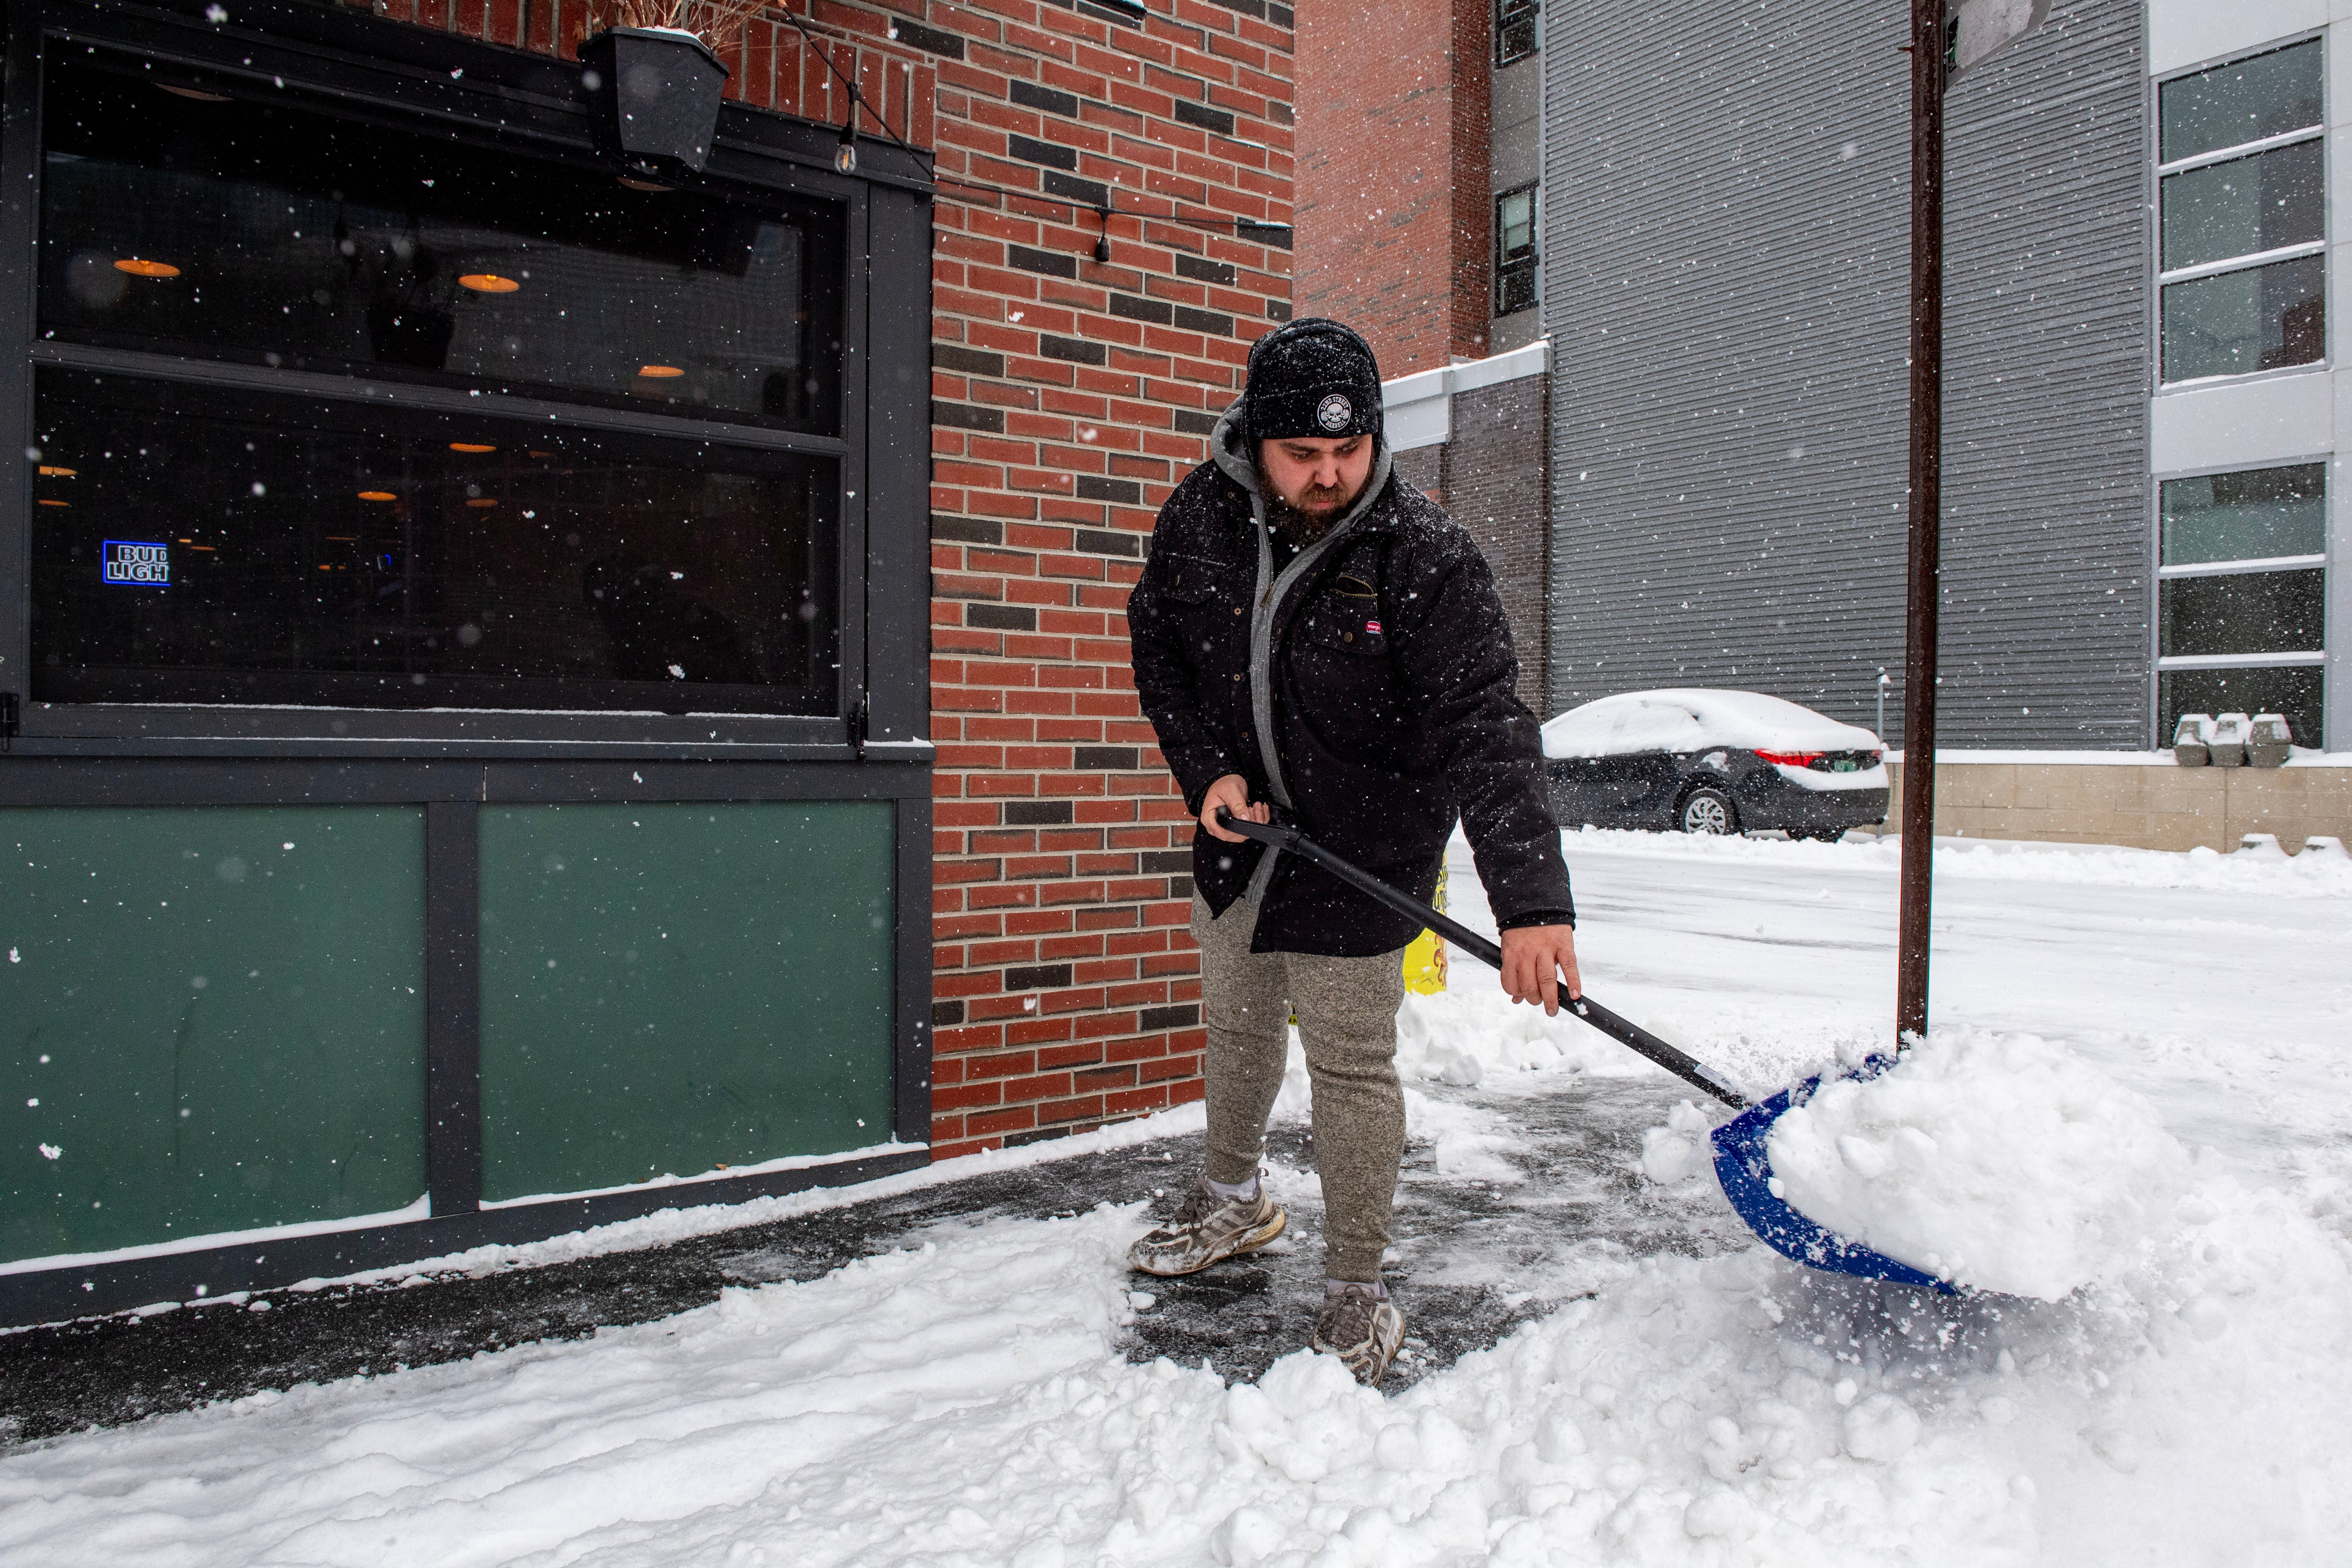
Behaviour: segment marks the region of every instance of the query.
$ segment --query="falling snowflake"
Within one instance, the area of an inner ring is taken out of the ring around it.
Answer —
[[[41,1142],[37,1147],[42,1155],[52,1162],[59,1159],[63,1152],[62,1147]]]

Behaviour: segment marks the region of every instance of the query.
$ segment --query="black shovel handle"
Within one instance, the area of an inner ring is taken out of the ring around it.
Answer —
[[[1500,972],[1503,953],[1496,942],[1450,919],[1439,910],[1327,850],[1290,826],[1257,824],[1220,807],[1220,822],[1228,831],[1300,857],[1408,918],[1414,919]],[[1581,1020],[1734,1110],[1746,1110],[1751,1101],[1703,1064],[1587,995],[1568,1000],[1566,1005]]]

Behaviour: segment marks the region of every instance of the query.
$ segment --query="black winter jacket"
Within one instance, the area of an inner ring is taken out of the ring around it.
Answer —
[[[1272,799],[1308,836],[1347,859],[1428,900],[1456,817],[1464,823],[1497,921],[1544,910],[1573,916],[1569,880],[1547,792],[1536,720],[1514,692],[1517,668],[1506,616],[1486,564],[1469,534],[1411,484],[1393,475],[1383,446],[1365,500],[1296,562],[1286,585],[1273,570],[1254,461],[1230,413],[1212,438],[1213,459],[1187,477],[1159,512],[1148,562],[1128,605],[1135,677],[1143,709],[1192,812],[1219,776],[1241,774],[1254,801]],[[1296,857],[1279,857],[1265,891],[1253,950],[1363,957],[1403,947],[1417,926]],[[1195,826],[1194,881],[1213,912],[1220,914],[1245,891],[1265,849],[1256,843],[1225,844]],[[1283,592],[1265,613],[1259,679],[1252,679],[1260,572]]]

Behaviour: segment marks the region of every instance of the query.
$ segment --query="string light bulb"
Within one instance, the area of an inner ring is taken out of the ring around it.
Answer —
[[[843,124],[835,161],[836,171],[846,175],[855,173],[857,166],[857,136],[856,125],[856,108],[853,102],[848,117]]]

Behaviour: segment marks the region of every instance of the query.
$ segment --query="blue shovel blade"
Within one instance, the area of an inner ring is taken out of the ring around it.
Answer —
[[[1720,1185],[1736,1212],[1758,1237],[1790,1259],[1822,1271],[1886,1281],[1955,1295],[1961,1293],[1950,1284],[1836,1234],[1801,1213],[1773,1194],[1766,1140],[1774,1122],[1790,1109],[1808,1100],[1822,1080],[1818,1076],[1756,1104],[1711,1131],[1715,1168]],[[1892,1064],[1891,1058],[1873,1057],[1855,1076],[1870,1077]]]

